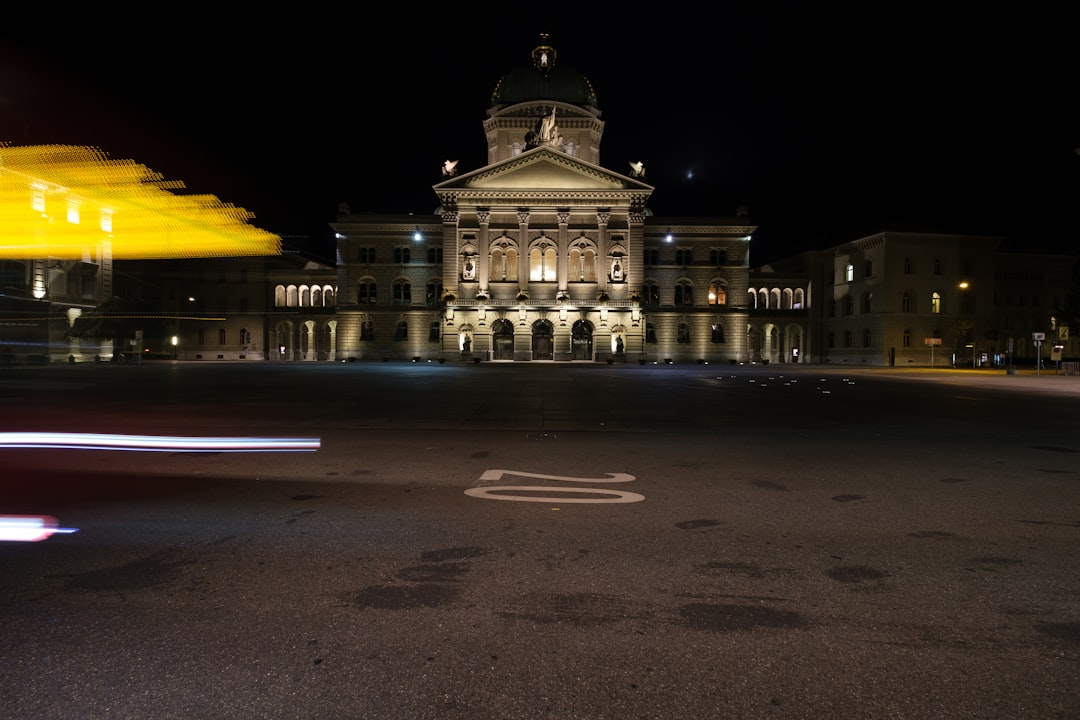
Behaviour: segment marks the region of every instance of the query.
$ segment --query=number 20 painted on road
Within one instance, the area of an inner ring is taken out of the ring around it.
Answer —
[[[645,499],[643,495],[631,492],[593,488],[570,488],[546,485],[533,486],[517,485],[486,485],[465,490],[465,494],[475,498],[523,502],[534,502],[575,504],[630,503],[640,502]],[[583,478],[533,473],[521,471],[500,469],[489,469],[480,476],[480,483],[498,481],[508,475],[545,480],[579,483],[623,483],[635,480],[635,476],[623,473],[606,473],[607,477],[597,478]],[[557,493],[574,493],[591,497],[568,497]],[[539,493],[551,494],[511,494],[520,492]],[[598,495],[607,497],[594,497]]]

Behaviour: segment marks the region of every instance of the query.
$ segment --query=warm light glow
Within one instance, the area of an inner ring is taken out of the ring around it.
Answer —
[[[0,257],[17,259],[45,257],[83,259],[88,252],[108,242],[113,259],[280,255],[282,238],[249,224],[254,214],[209,195],[176,195],[169,190],[185,188],[181,181],[164,181],[161,175],[131,160],[113,160],[95,148],[62,145],[12,146],[0,143]],[[81,215],[87,214],[100,222],[81,223]]]

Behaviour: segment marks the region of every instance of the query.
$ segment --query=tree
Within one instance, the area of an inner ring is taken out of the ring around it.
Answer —
[[[69,336],[74,338],[100,340],[111,339],[113,344],[113,354],[118,355],[123,349],[125,341],[134,339],[137,331],[142,330],[144,342],[162,339],[166,333],[166,322],[159,309],[151,302],[141,298],[127,298],[114,296],[104,301],[94,310],[84,313],[75,320],[68,332]]]

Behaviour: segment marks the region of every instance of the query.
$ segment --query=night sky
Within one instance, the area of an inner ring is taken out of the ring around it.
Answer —
[[[487,160],[482,126],[491,93],[502,73],[529,63],[531,50],[545,31],[561,66],[579,71],[593,83],[606,124],[600,164],[627,175],[630,161],[645,162],[646,182],[657,187],[649,206],[655,215],[732,215],[744,203],[758,228],[751,251],[755,266],[794,251],[832,245],[889,227],[1003,235],[1009,247],[1080,250],[1080,116],[1076,109],[1080,62],[1067,17],[1019,15],[1017,8],[971,4],[971,12],[946,14],[920,3],[870,4],[854,12],[811,3],[761,2],[701,5],[708,13],[658,6],[641,15],[626,8],[607,18],[574,5],[533,5],[525,12],[473,17],[411,7],[368,17],[357,10],[301,9],[250,17],[176,8],[127,20],[73,11],[22,29],[8,22],[0,32],[0,142],[95,145],[113,158],[132,158],[195,192],[208,193],[254,212],[256,225],[283,236],[288,245],[330,254],[330,228],[341,200],[355,211],[431,214],[443,160],[458,160],[462,173],[478,168]]]

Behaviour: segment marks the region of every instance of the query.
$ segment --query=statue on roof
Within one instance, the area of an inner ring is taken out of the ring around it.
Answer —
[[[455,160],[456,161],[445,160],[442,169],[442,175],[445,177],[453,177],[457,175],[457,165],[459,161]]]
[[[638,178],[642,178],[645,174],[645,170],[643,162],[639,161],[640,162],[630,162],[631,172],[631,177]]]

